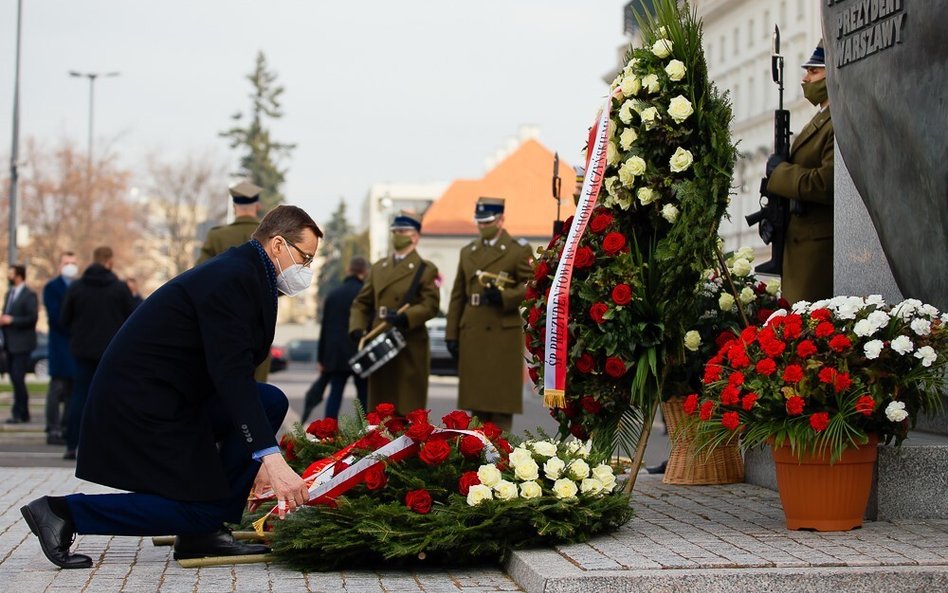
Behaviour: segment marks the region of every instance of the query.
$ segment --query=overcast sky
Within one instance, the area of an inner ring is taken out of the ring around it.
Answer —
[[[622,0],[479,0],[475,2],[402,0],[289,1],[209,0],[23,0],[21,67],[21,143],[30,136],[51,146],[66,137],[86,146],[89,82],[69,77],[67,71],[121,71],[121,77],[96,81],[95,132],[97,147],[109,142],[127,167],[138,167],[146,153],[158,151],[170,158],[211,150],[236,167],[237,157],[216,134],[230,125],[229,115],[248,108],[250,85],[243,77],[253,69],[255,54],[262,49],[285,88],[284,117],[273,129],[276,140],[298,144],[290,161],[285,190],[289,202],[302,206],[322,221],[343,197],[357,217],[370,184],[385,181],[443,181],[481,176],[485,160],[524,124],[539,125],[541,142],[576,163],[589,124],[607,89],[601,77],[615,65],[622,37]],[[0,152],[8,169],[11,132],[17,0],[0,2]]]

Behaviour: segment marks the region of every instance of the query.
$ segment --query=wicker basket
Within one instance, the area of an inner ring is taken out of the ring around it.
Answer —
[[[684,397],[676,396],[662,403],[662,412],[672,446],[663,480],[666,484],[681,484],[700,485],[738,483],[744,481],[744,464],[739,447],[735,444],[717,447],[708,454],[702,453],[700,455],[693,450],[693,436],[690,432],[682,433],[687,425],[683,407]]]

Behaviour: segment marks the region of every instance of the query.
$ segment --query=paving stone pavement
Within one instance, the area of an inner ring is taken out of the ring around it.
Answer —
[[[78,536],[73,549],[93,557],[94,567],[88,570],[60,570],[48,562],[18,509],[30,500],[46,494],[65,494],[81,491],[88,493],[109,492],[105,488],[83,482],[75,478],[71,469],[51,468],[0,468],[0,592],[9,593],[345,593],[484,593],[522,591],[499,567],[488,567],[457,570],[395,571],[378,572],[360,571],[303,574],[272,564],[183,569],[171,557],[171,547],[154,547],[149,538],[91,536]]]

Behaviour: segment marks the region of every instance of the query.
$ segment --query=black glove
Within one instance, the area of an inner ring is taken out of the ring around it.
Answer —
[[[488,304],[499,305],[503,305],[503,299],[500,290],[495,286],[491,285],[486,287],[482,293],[482,300]]]
[[[392,326],[402,330],[407,329],[408,325],[407,316],[403,313],[398,313],[393,311],[389,311],[384,318],[385,322]]]
[[[774,153],[770,155],[767,161],[766,166],[766,177],[770,178],[774,170],[777,166],[786,161],[782,155]]]
[[[459,342],[456,340],[445,340],[446,347],[450,354],[455,360],[459,360]]]
[[[357,329],[349,332],[349,337],[352,343],[358,348],[359,343],[364,335],[365,335],[365,331],[361,329]]]

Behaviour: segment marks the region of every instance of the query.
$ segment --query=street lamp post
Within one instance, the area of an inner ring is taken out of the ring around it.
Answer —
[[[88,129],[88,165],[90,173],[90,182],[91,180],[91,171],[93,160],[93,146],[94,112],[94,90],[95,82],[98,77],[114,77],[119,75],[119,72],[110,72],[106,73],[88,72],[69,71],[69,76],[81,78],[84,77],[89,79],[89,106]]]
[[[10,190],[9,223],[8,264],[12,265],[16,263],[17,253],[16,237],[17,225],[18,157],[19,115],[19,79],[22,0],[18,0],[17,9],[17,23],[14,94],[13,109],[12,144],[10,166]]]

